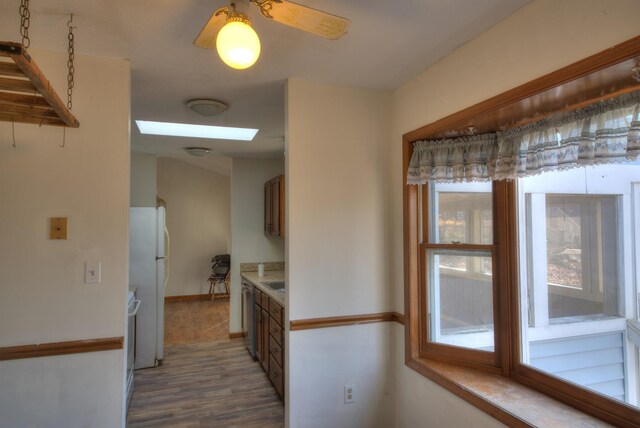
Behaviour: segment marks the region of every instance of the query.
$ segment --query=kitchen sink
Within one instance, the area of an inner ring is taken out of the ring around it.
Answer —
[[[275,291],[280,292],[284,292],[285,290],[285,282],[283,281],[269,281],[267,282],[263,282],[264,285]]]

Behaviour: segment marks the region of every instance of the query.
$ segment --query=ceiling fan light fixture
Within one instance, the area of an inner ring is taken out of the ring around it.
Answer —
[[[237,13],[228,18],[227,22],[218,33],[216,40],[216,46],[218,54],[225,64],[235,69],[245,69],[251,67],[257,60],[260,54],[260,41],[258,35],[253,29],[248,18],[241,14]]]
[[[190,155],[194,157],[202,157],[206,155],[211,152],[211,149],[207,148],[199,147],[187,147],[183,149]]]

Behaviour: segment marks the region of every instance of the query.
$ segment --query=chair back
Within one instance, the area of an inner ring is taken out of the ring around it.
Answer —
[[[221,277],[219,276],[225,277],[230,269],[230,254],[223,254],[219,255],[213,257],[211,261],[213,262],[212,269],[212,276]]]

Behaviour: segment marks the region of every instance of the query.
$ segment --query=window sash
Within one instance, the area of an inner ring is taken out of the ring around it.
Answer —
[[[420,234],[418,271],[420,287],[420,330],[419,353],[420,357],[456,363],[479,368],[494,372],[502,372],[503,340],[499,339],[505,332],[499,321],[501,319],[498,286],[498,261],[496,255],[496,212],[495,208],[496,194],[496,183],[492,185],[493,195],[493,216],[494,244],[440,243],[431,242],[430,236],[437,225],[436,209],[430,206],[430,192],[435,192],[434,186],[422,185],[420,189],[420,215],[419,230]],[[432,341],[429,336],[433,321],[430,317],[430,295],[428,265],[428,254],[430,250],[452,250],[467,253],[490,254],[492,261],[492,302],[494,334],[494,351],[478,350]]]

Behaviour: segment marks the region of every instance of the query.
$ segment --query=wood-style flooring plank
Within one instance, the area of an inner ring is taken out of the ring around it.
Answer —
[[[137,370],[135,374],[135,387],[126,425],[131,428],[148,427],[176,427],[195,428],[218,427],[284,427],[284,407],[263,370],[249,355],[242,339],[166,346],[164,365],[149,369]]]

